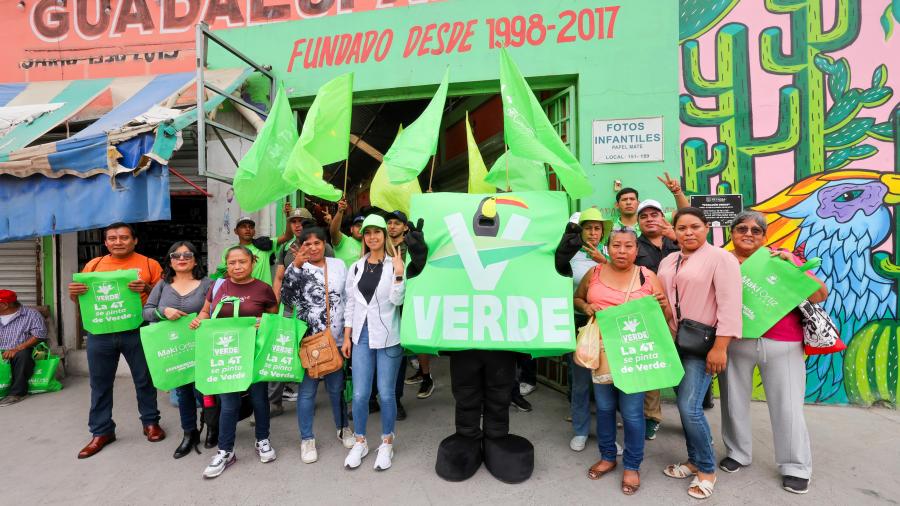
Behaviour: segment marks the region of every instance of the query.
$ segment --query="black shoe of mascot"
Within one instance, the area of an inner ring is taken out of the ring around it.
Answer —
[[[456,404],[455,409],[456,432],[442,441],[438,449],[435,471],[443,479],[454,482],[463,481],[473,476],[484,462],[485,466],[494,477],[505,483],[521,483],[530,478],[534,467],[534,447],[526,438],[509,433],[509,408],[512,390],[516,383],[516,353],[507,351],[466,350],[450,353],[451,387]],[[415,226],[411,226],[405,238],[410,259],[407,269],[407,279],[415,278],[424,268],[428,250],[422,232],[423,222],[421,218]],[[580,226],[569,223],[556,250],[555,264],[558,273],[571,278],[572,272],[569,262],[581,246]]]

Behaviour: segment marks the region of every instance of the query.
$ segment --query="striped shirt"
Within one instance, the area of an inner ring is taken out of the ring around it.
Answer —
[[[36,337],[41,340],[47,340],[47,331],[43,316],[36,310],[32,308],[21,306],[18,312],[9,322],[4,325],[0,322],[0,349],[5,350],[13,349],[26,341],[32,337]]]

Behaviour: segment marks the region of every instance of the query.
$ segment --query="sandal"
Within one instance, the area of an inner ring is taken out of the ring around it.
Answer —
[[[675,464],[669,465],[663,471],[666,476],[677,479],[684,479],[695,475],[696,473],[689,468],[686,464],[682,463]]]
[[[622,493],[627,496],[633,495],[639,490],[640,486],[640,481],[636,484],[630,484],[625,482],[625,479],[623,475],[623,480],[621,484]],[[639,472],[637,472],[638,476],[638,480],[640,479]]]
[[[600,470],[599,467],[603,464],[609,461],[600,460],[589,468],[588,475],[589,479],[596,480],[600,479],[603,476],[614,470],[618,464],[616,462],[612,462],[612,466],[604,470]]]
[[[700,480],[699,477],[695,477],[690,484],[688,491],[688,495],[697,499],[704,499],[708,498],[712,495],[716,481],[716,480],[711,481],[707,480]],[[699,492],[694,491],[695,487]]]

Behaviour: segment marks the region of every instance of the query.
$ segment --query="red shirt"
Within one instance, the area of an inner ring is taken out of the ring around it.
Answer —
[[[233,283],[230,279],[226,279],[221,283],[212,283],[205,299],[210,302],[210,316],[214,312],[216,306],[222,298],[229,296],[236,297],[241,300],[239,307],[239,316],[258,317],[265,313],[267,308],[274,306],[277,302],[273,290],[267,283],[254,279],[248,283],[242,284]],[[233,304],[225,303],[216,318],[233,317]]]

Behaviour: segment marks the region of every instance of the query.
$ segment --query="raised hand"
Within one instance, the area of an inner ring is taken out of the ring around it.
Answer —
[[[405,236],[404,241],[407,246],[407,250],[410,260],[407,270],[407,278],[410,279],[418,275],[424,268],[428,254],[428,248],[425,241],[423,229],[424,225],[424,219],[419,218],[416,225],[409,224],[409,229]]]
[[[677,180],[673,180],[668,173],[669,172],[664,172],[664,178],[657,176],[657,179],[664,184],[673,195],[681,192],[682,190],[680,184]]]

